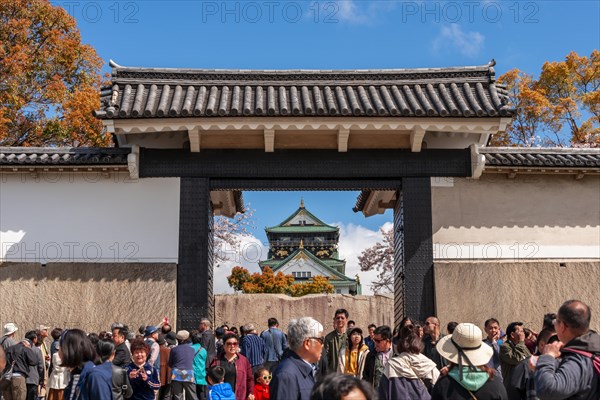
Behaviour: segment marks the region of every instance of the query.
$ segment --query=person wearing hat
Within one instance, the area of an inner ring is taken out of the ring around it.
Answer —
[[[6,323],[3,328],[3,336],[1,340],[0,339],[0,344],[5,351],[10,347],[17,344],[17,341],[14,339],[15,333],[19,329],[15,323]]]
[[[509,400],[502,380],[495,376],[496,370],[486,366],[493,355],[493,349],[482,341],[482,330],[472,323],[461,323],[456,328],[452,335],[448,335],[440,339],[436,346],[438,353],[449,362],[447,375],[440,378],[434,386],[431,395],[432,400]]]
[[[160,347],[157,342],[159,331],[156,326],[146,326],[144,333],[144,342],[148,345],[150,349],[150,353],[148,363],[154,367],[159,370],[160,366],[160,362],[159,358],[160,354]]]
[[[370,348],[363,342],[362,329],[355,327],[348,331],[347,345],[343,348],[338,356],[338,372],[355,376],[362,379],[366,358]]]
[[[179,330],[176,334],[178,345],[171,349],[168,365],[172,370],[171,390],[174,400],[183,400],[185,395],[185,400],[198,400],[195,383],[194,374],[193,362],[195,354],[195,349],[191,346],[190,333],[186,330]]]

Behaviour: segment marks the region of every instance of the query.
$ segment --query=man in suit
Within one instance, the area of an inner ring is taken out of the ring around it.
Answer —
[[[270,386],[270,400],[309,400],[312,389],[315,383],[315,364],[320,360],[324,341],[322,324],[310,317],[304,317],[299,319],[290,321],[288,329],[288,341],[290,350],[287,357],[283,359],[275,371],[273,380]]]

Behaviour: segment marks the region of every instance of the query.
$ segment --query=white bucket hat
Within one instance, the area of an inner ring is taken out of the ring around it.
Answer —
[[[442,357],[459,366],[461,370],[463,366],[475,367],[485,365],[489,362],[493,354],[493,348],[482,342],[482,332],[480,328],[473,324],[469,323],[462,323],[457,325],[452,335],[448,335],[440,339],[436,346],[437,351]]]
[[[14,323],[8,323],[6,324],[5,324],[3,328],[4,328],[3,334],[4,336],[9,335],[17,331],[18,329],[17,325]]]

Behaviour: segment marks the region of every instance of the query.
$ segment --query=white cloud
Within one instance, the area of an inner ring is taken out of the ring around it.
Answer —
[[[337,10],[330,9],[330,3],[324,3],[326,5],[322,11],[323,15],[328,15],[331,19],[356,24],[373,24],[377,22],[380,14],[388,12],[396,7],[398,2],[396,1],[382,1],[358,2],[355,0],[337,0]]]
[[[382,242],[383,238],[379,230],[374,231],[360,225],[337,223],[332,224],[340,227],[340,237],[339,248],[340,258],[346,259],[346,276],[353,277],[358,273],[362,286],[362,290],[363,294],[373,294],[371,287],[372,282],[377,278],[377,271],[361,271],[358,261],[358,257],[362,251],[378,242]],[[387,222],[381,227],[385,230],[392,228],[392,222]]]
[[[227,282],[227,278],[231,273],[231,269],[235,266],[241,266],[245,268],[251,273],[260,272],[258,261],[266,259],[268,249],[259,239],[252,235],[248,236],[240,236],[240,243],[238,249],[233,249],[225,252],[232,259],[224,262],[215,262],[213,281],[215,294],[230,293],[234,292]]]
[[[440,33],[433,42],[433,51],[436,52],[450,47],[457,51],[464,56],[469,57],[473,57],[478,56],[483,48],[485,38],[480,32],[464,32],[458,24],[452,24],[442,27]]]
[[[373,231],[361,225],[337,222],[329,224],[340,227],[339,255],[346,261],[346,276],[353,278],[358,274],[362,285],[362,293],[368,295],[373,294],[371,284],[377,277],[377,271],[361,271],[358,262],[358,257],[363,250],[384,239],[379,230]],[[215,263],[214,274],[214,294],[233,293],[233,289],[228,285],[227,278],[231,273],[231,269],[235,266],[241,266],[248,269],[250,273],[261,272],[257,262],[266,258],[269,249],[257,238],[253,236],[241,236],[239,250],[227,252],[233,260]],[[388,231],[392,226],[392,222],[387,222],[381,227]]]

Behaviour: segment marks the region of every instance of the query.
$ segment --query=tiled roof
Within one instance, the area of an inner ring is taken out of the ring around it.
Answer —
[[[311,225],[294,225],[292,226],[277,226],[264,229],[269,233],[307,233],[305,232],[314,233],[318,233],[337,232],[339,228],[326,225],[325,226]]]
[[[127,156],[130,152],[130,149],[116,148],[52,148],[47,147],[43,148],[37,147],[0,147],[0,165],[13,165],[17,166],[34,165],[127,165]]]
[[[485,159],[485,165],[484,169],[501,169],[505,168],[513,171],[521,169],[533,172],[542,170],[563,171],[576,170],[600,171],[600,149],[570,148],[527,148],[505,147],[489,147],[479,149],[480,154],[484,155]],[[373,190],[363,190],[358,196],[353,211],[358,212],[362,212]]]
[[[508,103],[508,96],[505,88],[495,82],[494,64],[474,67],[380,70],[287,70],[275,71],[253,70],[159,69],[123,67],[113,64],[112,85],[101,90],[102,107],[94,114],[101,119],[189,117],[318,116],[341,116],[444,117],[472,117],[513,116],[514,110]]]
[[[486,160],[486,166],[516,168],[514,167],[539,168],[600,168],[600,149],[551,148],[516,148],[504,147],[502,148],[480,148],[480,153],[484,155]]]

